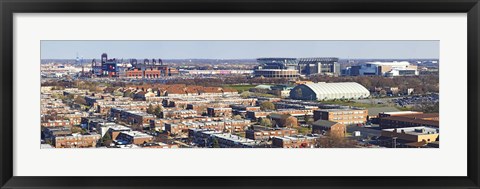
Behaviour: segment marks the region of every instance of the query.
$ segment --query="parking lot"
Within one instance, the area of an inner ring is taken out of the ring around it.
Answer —
[[[431,104],[439,102],[439,95],[438,93],[434,93],[434,94],[425,95],[421,96],[411,96],[402,98],[394,99],[393,102],[397,105],[403,107],[413,106],[417,104],[427,103]]]

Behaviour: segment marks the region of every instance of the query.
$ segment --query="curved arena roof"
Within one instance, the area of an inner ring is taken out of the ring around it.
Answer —
[[[293,90],[298,87],[299,88],[308,89],[314,93],[318,100],[342,99],[352,99],[365,98],[369,96],[370,92],[366,88],[359,84],[355,82],[328,83],[322,82],[320,83],[309,83],[300,85],[294,88]],[[295,95],[291,96],[298,99],[305,99],[305,95],[311,95],[309,94],[303,94],[302,97],[296,97]]]

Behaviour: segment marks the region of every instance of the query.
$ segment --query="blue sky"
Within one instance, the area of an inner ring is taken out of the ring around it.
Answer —
[[[353,58],[405,59],[410,58],[439,58],[439,41],[247,41],[243,40],[233,41],[212,41],[210,40],[198,41],[88,41],[70,41],[64,40],[60,41],[41,41],[41,59],[74,59],[78,55],[84,59],[99,58],[102,53],[107,53],[110,58],[151,58],[174,59],[204,58],[213,59],[235,59],[244,58],[246,59],[262,57],[291,57],[295,58],[308,57],[337,57],[346,59]]]

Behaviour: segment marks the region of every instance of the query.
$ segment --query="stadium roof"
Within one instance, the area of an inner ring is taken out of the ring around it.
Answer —
[[[367,64],[381,65],[392,66],[409,66],[410,64],[409,62],[405,61],[401,61],[385,62],[381,62],[378,61],[374,62],[367,62]]]
[[[318,97],[320,93],[321,94],[325,95],[334,94],[347,94],[360,93],[365,94],[364,97],[365,97],[369,96],[369,92],[366,88],[359,84],[355,82],[350,82],[330,83],[326,83],[323,82],[319,83],[311,83],[303,84],[313,90],[317,95]]]

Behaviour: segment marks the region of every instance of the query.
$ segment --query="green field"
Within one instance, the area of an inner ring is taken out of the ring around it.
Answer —
[[[240,93],[244,91],[248,91],[251,88],[253,88],[257,86],[258,85],[226,85],[223,87],[232,88],[238,90]]]
[[[346,106],[351,106],[367,108],[376,107],[385,107],[388,105],[382,104],[378,104],[366,103],[362,103],[351,101],[339,100],[335,101],[331,100],[332,101],[320,101],[320,103],[330,104],[334,104]]]

